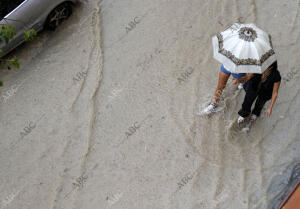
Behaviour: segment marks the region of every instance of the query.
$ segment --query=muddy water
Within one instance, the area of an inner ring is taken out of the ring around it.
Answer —
[[[89,0],[77,6],[71,19],[54,33],[44,32],[33,42],[21,47],[14,52],[21,59],[22,67],[19,71],[1,72],[5,85],[1,93],[7,97],[0,104],[0,118],[1,147],[0,160],[1,170],[0,199],[2,208],[80,208],[211,209],[235,208],[255,209],[272,208],[278,201],[280,191],[285,192],[286,182],[293,173],[292,167],[299,162],[299,129],[300,115],[297,110],[300,102],[298,95],[300,66],[297,62],[299,55],[299,6],[297,2],[267,1],[212,0],[208,1],[163,1],[113,0],[93,1]],[[236,21],[253,22],[272,34],[274,47],[278,57],[279,69],[285,79],[281,86],[280,95],[270,120],[262,116],[253,126],[248,134],[235,131],[232,127],[245,92],[237,90],[235,86],[228,84],[217,113],[209,117],[199,117],[195,113],[209,102],[217,81],[217,75],[220,64],[212,59],[211,37]]]
[[[95,96],[101,83],[102,69],[100,1],[90,2],[86,1],[75,7],[73,16],[55,32],[42,32],[36,40],[17,49],[16,55],[21,59],[22,69],[16,71],[2,72],[5,87],[1,91],[7,96],[1,102],[1,155],[0,159],[1,167],[1,208],[69,208],[74,207],[77,193],[87,179],[85,172],[86,168],[86,161],[90,149],[92,132],[96,109]]]

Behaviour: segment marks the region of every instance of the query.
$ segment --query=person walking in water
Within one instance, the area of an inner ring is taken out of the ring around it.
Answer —
[[[201,111],[199,115],[208,115],[214,111],[221,96],[228,80],[231,74],[233,75],[233,84],[247,82],[252,76],[252,74],[262,74],[270,65],[276,61],[276,58],[270,35],[259,28],[254,23],[244,24],[236,23],[224,31],[215,35],[212,39],[214,58],[222,64],[217,87],[215,91],[213,101],[205,108]],[[240,84],[239,87],[242,88]]]
[[[259,117],[264,106],[267,101],[271,100],[270,106],[267,110],[266,115],[268,118],[271,116],[273,107],[277,99],[280,85],[281,81],[281,76],[278,70],[277,60],[270,67],[261,74],[249,74],[248,77],[251,77],[243,86],[246,92],[245,98],[241,108],[238,113],[239,115],[238,122],[239,124],[244,122],[246,117],[250,116],[250,121],[254,121],[258,117]],[[252,105],[254,102],[256,98],[255,106],[251,112]]]
[[[221,68],[219,74],[218,84],[216,89],[214,95],[212,102],[203,110],[200,112],[203,114],[207,114],[207,115],[213,112],[217,106],[217,104],[219,101],[221,96],[231,74],[234,79],[234,80],[239,79],[242,81],[242,78],[246,76],[246,73],[232,73],[227,70],[222,63]],[[241,82],[238,87],[240,89],[244,88],[243,87]]]

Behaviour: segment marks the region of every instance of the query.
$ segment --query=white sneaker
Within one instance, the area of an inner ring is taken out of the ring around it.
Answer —
[[[243,89],[243,84],[241,82],[238,86],[239,91],[240,90]]]
[[[241,123],[245,122],[245,118],[241,116],[240,115],[237,121],[238,124],[242,124]]]
[[[253,122],[257,119],[257,116],[254,114],[253,113],[250,117],[250,121]]]
[[[216,106],[217,105],[212,103],[208,105],[205,109],[201,111],[201,114],[205,114],[206,115],[210,114],[215,110]]]

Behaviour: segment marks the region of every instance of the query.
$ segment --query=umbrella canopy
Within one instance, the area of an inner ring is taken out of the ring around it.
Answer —
[[[229,28],[213,37],[212,41],[214,50],[214,58],[220,62],[224,65],[226,69],[233,73],[261,73],[269,67],[276,59],[275,53],[272,45],[271,36],[253,24],[243,24],[235,23]]]

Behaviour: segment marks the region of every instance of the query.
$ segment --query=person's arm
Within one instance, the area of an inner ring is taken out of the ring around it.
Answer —
[[[248,73],[248,74],[240,79],[239,78],[239,83],[244,83],[251,79],[254,75],[253,73]]]
[[[254,74],[253,73],[249,73],[247,74],[241,78],[239,79],[233,79],[232,82],[233,84],[244,83],[251,79],[252,78]]]
[[[274,83],[272,95],[271,102],[266,114],[267,117],[269,118],[272,113],[272,109],[278,96],[278,91],[280,86],[280,82],[275,82],[277,83]]]

